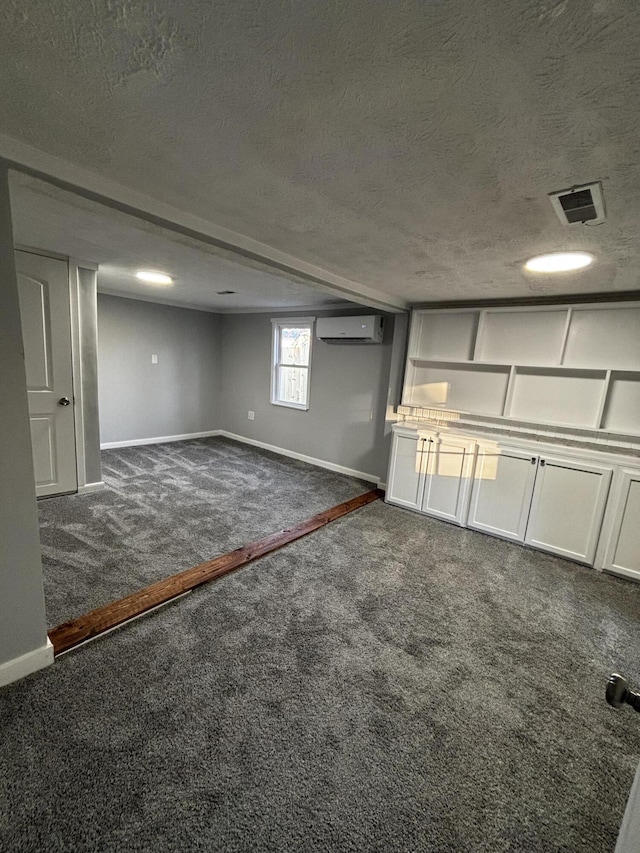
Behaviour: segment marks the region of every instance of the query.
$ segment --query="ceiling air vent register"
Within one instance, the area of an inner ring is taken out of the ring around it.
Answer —
[[[549,194],[550,201],[558,217],[563,225],[580,224],[588,222],[596,225],[605,220],[605,210],[601,182],[596,182],[591,184],[575,187]]]

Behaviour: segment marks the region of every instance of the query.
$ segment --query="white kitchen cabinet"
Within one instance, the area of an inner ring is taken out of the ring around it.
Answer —
[[[525,451],[509,448],[503,448],[498,452],[479,452],[475,467],[467,526],[503,538],[519,542],[524,541],[536,476],[538,461],[538,456]]]
[[[425,428],[422,424],[401,423],[394,425],[387,495],[388,502],[453,523],[559,555],[567,559],[593,566],[604,569],[640,581],[640,466],[636,467],[633,458],[610,453],[584,453],[572,447],[566,448],[546,443],[513,437],[505,445],[488,435],[463,433],[447,427]]]
[[[425,513],[458,524],[464,524],[468,501],[470,481],[472,475],[475,441],[465,437],[450,437],[432,433],[394,431],[392,447],[389,480],[386,499],[391,503]]]
[[[425,513],[460,525],[464,524],[467,509],[470,484],[473,468],[475,441],[460,437],[451,437],[440,434],[437,439],[426,442],[423,457],[424,485],[422,496],[421,510]]]
[[[619,473],[616,490],[612,498],[613,506],[608,526],[608,534],[603,567],[607,571],[640,580],[640,469],[621,469]]]
[[[424,482],[422,461],[423,455],[423,449],[426,439],[415,433],[415,437],[394,433],[392,445],[390,472],[386,496],[387,500],[397,505],[418,510],[420,507]]]
[[[593,565],[612,474],[612,468],[574,460],[545,456],[541,456],[538,465],[525,543],[539,549],[551,552],[572,560]]]

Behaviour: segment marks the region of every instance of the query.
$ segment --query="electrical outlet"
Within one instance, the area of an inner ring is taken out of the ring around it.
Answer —
[[[255,418],[255,412],[253,411],[248,411],[248,420],[252,420],[252,422]]]
[[[152,354],[151,357],[151,363],[154,364],[158,364],[158,355],[156,354]]]

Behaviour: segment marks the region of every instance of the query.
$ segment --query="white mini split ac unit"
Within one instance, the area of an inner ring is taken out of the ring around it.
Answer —
[[[364,316],[319,317],[316,322],[316,338],[325,342],[374,343],[381,343],[383,339],[383,317],[379,315],[368,315]]]

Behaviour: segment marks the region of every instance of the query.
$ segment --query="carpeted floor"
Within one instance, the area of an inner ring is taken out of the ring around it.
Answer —
[[[640,586],[540,553],[376,502],[244,569],[61,659],[52,667],[0,692],[0,850],[5,851],[150,851],[379,853],[487,851],[600,853],[611,852],[640,753],[640,717],[630,710],[615,712],[603,702],[605,681],[612,668],[640,681]]]
[[[103,477],[108,489],[97,494],[64,496],[39,501],[40,523],[48,626],[52,627],[137,590],[149,584],[282,529],[372,488],[371,484],[221,437],[111,450],[102,452]]]

